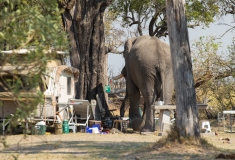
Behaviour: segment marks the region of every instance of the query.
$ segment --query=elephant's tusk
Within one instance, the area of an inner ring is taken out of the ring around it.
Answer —
[[[119,75],[112,78],[113,80],[117,80],[125,76],[122,74]]]

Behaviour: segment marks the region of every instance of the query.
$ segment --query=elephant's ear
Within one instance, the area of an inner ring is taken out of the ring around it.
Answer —
[[[124,56],[126,59],[126,57],[130,51],[136,40],[136,37],[132,38],[130,38],[125,42],[124,49]]]

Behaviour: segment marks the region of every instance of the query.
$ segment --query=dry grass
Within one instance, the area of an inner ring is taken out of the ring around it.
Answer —
[[[7,147],[6,149],[2,143],[0,150],[0,159],[6,160],[11,159],[21,159],[25,160],[30,159],[30,160],[35,159],[41,160],[45,159],[56,160],[64,159],[68,160],[73,159],[126,159],[130,160],[133,159],[214,159],[220,153],[235,153],[235,133],[225,133],[222,131],[218,131],[219,136],[215,136],[214,132],[218,128],[212,128],[213,133],[201,134],[202,138],[200,142],[193,142],[186,139],[184,140],[172,142],[167,138],[157,136],[157,133],[152,135],[141,135],[136,133],[118,134],[95,134],[79,133],[73,134],[73,133],[58,135],[47,135],[41,136],[29,135],[25,137],[22,135],[7,136],[6,139],[1,139],[7,143]],[[224,143],[223,138],[229,138],[231,143]]]
[[[94,134],[78,133],[74,134],[70,132],[69,134],[57,135],[33,136],[28,136],[24,139],[22,135],[7,136],[6,140],[9,148],[2,148],[0,154],[3,159],[14,159],[13,155],[19,159],[55,159],[128,159],[124,157],[130,157],[131,154],[137,150],[150,145],[157,141],[159,137],[152,135],[148,137],[137,134],[131,133],[133,134]]]

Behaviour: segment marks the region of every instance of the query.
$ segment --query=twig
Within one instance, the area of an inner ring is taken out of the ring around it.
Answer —
[[[220,39],[231,30],[233,30],[235,27],[235,26],[233,26],[227,25],[231,27],[230,29],[229,29],[225,32],[218,38],[215,39]]]

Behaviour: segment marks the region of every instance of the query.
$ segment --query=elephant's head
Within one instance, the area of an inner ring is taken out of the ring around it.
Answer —
[[[125,59],[125,62],[128,56],[128,54],[130,51],[135,42],[135,40],[138,38],[134,37],[136,38],[130,38],[125,42],[123,55]],[[117,76],[113,77],[113,80],[117,80],[123,77],[126,77],[127,73],[126,69],[126,65],[125,65],[122,70],[121,72],[122,73]]]

